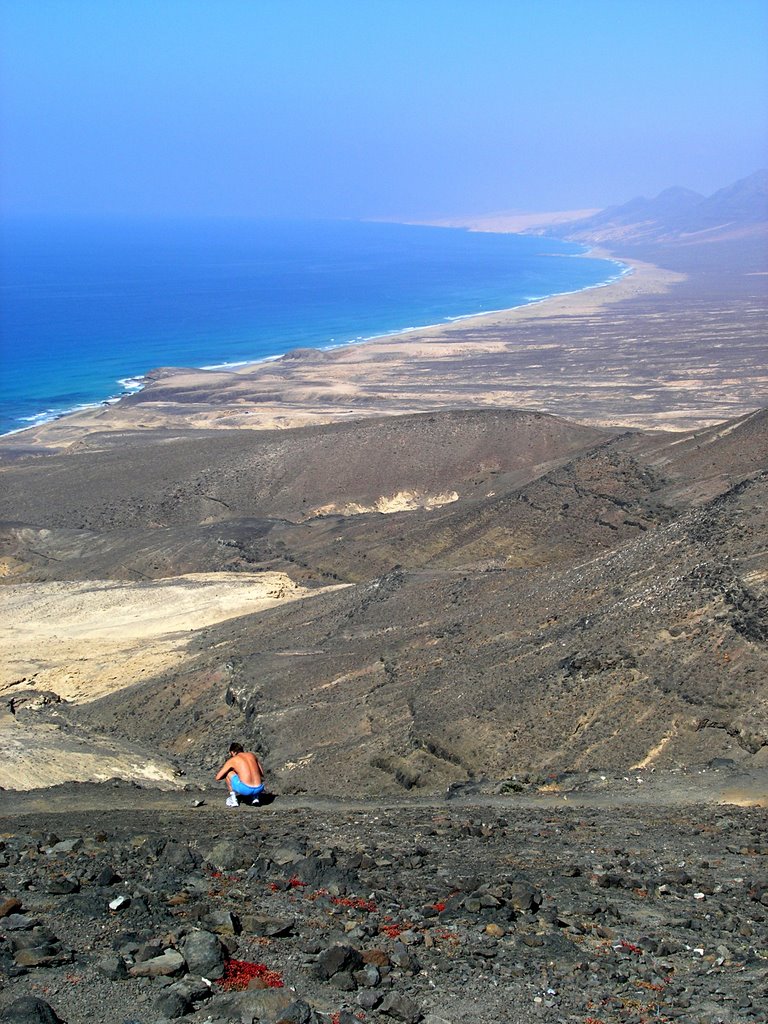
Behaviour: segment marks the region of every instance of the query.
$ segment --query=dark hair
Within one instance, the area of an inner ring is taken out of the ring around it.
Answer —
[[[244,753],[244,749],[242,745],[238,743],[234,742],[230,744],[229,751],[232,754]]]

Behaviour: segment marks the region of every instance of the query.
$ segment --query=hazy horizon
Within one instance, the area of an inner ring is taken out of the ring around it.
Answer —
[[[635,8],[599,0],[530,3],[376,0],[366,4],[297,0],[282,3],[208,2],[45,2],[7,4],[0,8],[5,55],[0,73],[3,147],[2,198],[5,215],[81,217],[315,217],[357,219],[426,219],[505,211],[551,211],[605,206],[679,185],[708,194],[768,164],[768,5],[754,0],[649,2]]]

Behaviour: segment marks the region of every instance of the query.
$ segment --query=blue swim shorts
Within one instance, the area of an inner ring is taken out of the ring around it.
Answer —
[[[238,775],[234,771],[231,775],[232,790],[237,794],[243,796],[256,796],[263,792],[264,788],[263,783],[255,787],[247,785],[241,781]]]

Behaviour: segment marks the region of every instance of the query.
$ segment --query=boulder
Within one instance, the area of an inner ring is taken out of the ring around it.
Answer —
[[[160,956],[134,964],[129,971],[130,977],[148,977],[152,978],[173,976],[179,974],[184,970],[186,965],[184,957],[176,950],[168,949]]]
[[[192,973],[214,980],[222,978],[225,968],[225,952],[221,942],[217,935],[212,932],[203,930],[196,930],[189,933],[185,939],[182,948],[188,969]]]
[[[19,915],[23,908],[21,901],[15,898],[9,898],[0,903],[0,919],[6,918],[10,915]]]
[[[341,973],[349,973],[360,969],[363,965],[363,958],[358,950],[348,945],[338,944],[323,950],[319,955],[315,967],[316,974],[322,980],[328,980]]]
[[[218,870],[223,871],[237,870],[243,868],[250,867],[254,859],[254,854],[245,844],[228,841],[221,841],[212,848],[207,855],[207,861]]]
[[[422,1019],[422,1014],[416,1003],[409,996],[396,992],[390,992],[383,999],[379,1007],[380,1012],[406,1024],[418,1024]]]
[[[4,1024],[64,1024],[49,1003],[36,997],[21,997],[10,1004],[0,1016],[0,1021]]]
[[[159,995],[155,1002],[155,1011],[162,1017],[170,1019],[176,1019],[181,1017],[188,1013],[192,1008],[191,1000],[182,992],[175,990],[166,990]]]
[[[260,990],[254,989],[214,996],[207,1006],[205,1012],[215,1019],[222,1018],[235,1021],[256,1019],[258,1021],[265,1020],[272,1021],[278,1019],[284,1010],[296,1000],[296,994],[292,990],[286,989],[269,988]]]

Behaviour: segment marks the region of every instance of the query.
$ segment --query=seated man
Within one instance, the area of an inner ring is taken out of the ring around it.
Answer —
[[[239,797],[254,805],[259,805],[259,795],[264,791],[264,771],[258,758],[253,752],[246,752],[240,743],[231,743],[229,750],[229,757],[217,774],[216,781],[225,780],[230,793],[225,804],[230,807],[237,807],[239,803]]]

